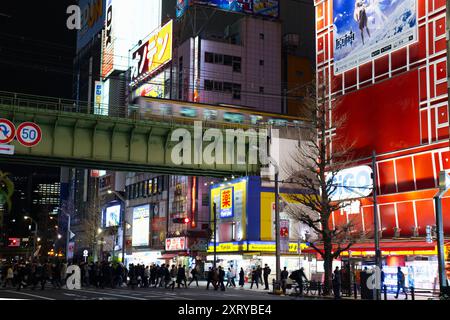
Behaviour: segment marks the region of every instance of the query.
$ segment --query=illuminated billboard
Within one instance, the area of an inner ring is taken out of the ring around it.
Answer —
[[[151,34],[149,40],[142,45],[133,55],[132,70],[132,81],[143,79],[149,75],[162,67],[172,60],[173,25],[173,21],[172,20]]]
[[[155,77],[150,80],[137,88],[134,92],[133,97],[145,97],[160,98],[164,98],[165,96],[165,78],[164,73],[160,73]]]
[[[228,218],[233,217],[234,214],[233,211],[234,194],[232,186],[231,188],[227,188],[220,191],[220,218]]]
[[[150,223],[149,219],[150,215],[150,205],[146,205],[133,208],[133,221],[132,244],[133,247],[145,246],[149,246],[149,231]]]
[[[212,0],[208,1],[196,0],[177,0],[176,13],[177,18],[181,17],[185,12],[189,6],[194,5],[202,5],[211,7],[226,11],[264,16],[269,17],[278,18],[279,14],[279,0]]]
[[[417,40],[417,23],[416,0],[333,0],[334,46],[334,64],[335,74],[339,74],[370,61],[390,52],[395,51],[412,43]]]
[[[112,227],[119,226],[120,222],[121,210],[121,205],[115,205],[113,206],[107,207],[105,211],[105,227]]]
[[[155,0],[151,1],[145,0],[103,0],[105,3],[105,10],[102,51],[102,77],[107,78],[113,71],[127,71],[131,66],[132,50],[136,49],[139,41],[145,39],[150,33],[161,25],[161,16],[162,0]]]

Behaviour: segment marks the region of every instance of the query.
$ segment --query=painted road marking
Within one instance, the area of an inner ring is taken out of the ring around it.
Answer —
[[[43,296],[36,295],[22,292],[18,291],[14,291],[6,290],[2,292],[7,292],[16,294],[20,294],[30,296],[36,298],[48,300],[55,300],[57,299],[50,298]]]
[[[93,293],[101,295],[106,295],[119,297],[131,299],[140,300],[146,300],[145,298],[141,298],[130,296],[122,295],[118,294],[114,294],[102,292],[93,291],[89,290],[76,290],[79,292]]]

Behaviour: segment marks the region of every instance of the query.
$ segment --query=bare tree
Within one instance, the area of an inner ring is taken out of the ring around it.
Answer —
[[[101,226],[101,221],[100,217],[101,209],[97,196],[95,198],[89,201],[85,204],[84,213],[83,217],[80,222],[78,228],[81,232],[77,234],[81,246],[89,248],[90,252],[94,253],[94,259],[97,252],[97,244],[99,239],[98,235],[98,231]]]
[[[345,126],[346,120],[344,116],[337,117],[334,111],[334,103],[327,94],[327,89],[324,85],[316,91],[314,84],[310,84],[304,102],[305,110],[311,122],[302,138],[298,149],[291,157],[291,163],[282,169],[288,177],[289,182],[302,191],[301,194],[291,194],[286,202],[299,204],[295,205],[288,205],[286,209],[287,214],[294,220],[305,224],[311,233],[307,240],[309,244],[324,260],[325,280],[325,293],[329,295],[332,284],[332,261],[339,257],[342,252],[347,250],[355,243],[355,223],[351,221],[333,227],[332,216],[333,212],[338,211],[348,206],[348,202],[336,200],[333,196],[338,187],[334,179],[340,171],[351,166],[352,158],[352,144],[345,141],[340,137],[334,137],[330,140],[331,133],[337,128]]]

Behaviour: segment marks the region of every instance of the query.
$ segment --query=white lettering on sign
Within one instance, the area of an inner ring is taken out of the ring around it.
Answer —
[[[340,201],[359,198],[369,196],[372,192],[373,185],[372,174],[372,168],[368,166],[360,166],[342,170],[335,175],[333,180],[333,184],[336,188],[329,197],[334,201]],[[328,174],[327,180],[331,179],[331,174]]]

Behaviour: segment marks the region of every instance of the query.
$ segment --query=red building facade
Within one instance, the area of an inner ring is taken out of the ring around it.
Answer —
[[[316,0],[316,73],[318,84],[324,84],[333,104],[331,119],[345,112],[348,123],[344,128],[329,130],[329,138],[346,137],[355,142],[356,165],[371,165],[372,150],[376,151],[379,222],[382,230],[382,242],[389,242],[392,247],[403,247],[407,242],[422,241],[424,249],[425,243],[426,225],[435,225],[435,213],[433,199],[438,190],[439,172],[450,168],[449,135],[445,25],[445,0],[416,0],[417,41],[387,53],[339,74],[335,73],[334,49],[333,0]],[[362,199],[359,214],[335,211],[332,222],[337,225],[351,219],[365,232],[373,231],[373,204],[371,197]],[[444,233],[450,236],[450,192],[443,200]],[[434,243],[428,246],[434,249]],[[359,30],[355,34],[360,37]]]

